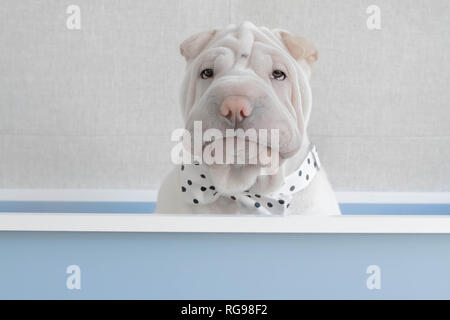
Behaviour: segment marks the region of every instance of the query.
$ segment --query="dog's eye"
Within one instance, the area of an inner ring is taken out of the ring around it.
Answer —
[[[272,73],[271,78],[277,80],[281,81],[286,79],[286,75],[283,71],[279,70],[274,70]]]
[[[206,69],[205,69],[201,71],[200,76],[203,79],[207,79],[213,77],[214,73],[213,69],[208,69],[210,68]]]

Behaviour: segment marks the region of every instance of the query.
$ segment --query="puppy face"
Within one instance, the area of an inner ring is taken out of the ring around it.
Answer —
[[[239,26],[230,26],[220,31],[204,32],[187,39],[181,46],[181,51],[188,63],[181,99],[186,128],[193,134],[195,121],[201,121],[203,130],[216,129],[224,133],[228,129],[264,129],[268,130],[277,129],[280,134],[277,149],[279,158],[284,159],[290,158],[300,149],[310,111],[311,95],[308,81],[310,64],[317,58],[317,51],[305,40],[285,32],[256,27],[250,23],[245,23]],[[252,185],[259,174],[259,165],[243,165],[230,164],[212,167],[212,173],[217,185],[227,185],[230,191],[239,191]],[[271,148],[270,139],[265,146]],[[260,143],[257,138],[252,143]]]

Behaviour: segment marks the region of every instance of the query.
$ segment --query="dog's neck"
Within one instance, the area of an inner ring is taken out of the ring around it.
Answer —
[[[297,170],[300,165],[304,160],[307,156],[310,150],[311,146],[311,144],[308,136],[304,134],[301,146],[301,147],[297,153],[292,157],[288,159],[283,163],[284,167],[284,175],[286,176]]]
[[[308,136],[305,134],[302,141],[301,147],[297,153],[293,156],[283,161],[277,173],[273,175],[259,175],[253,187],[260,191],[262,195],[263,194],[268,194],[275,191],[284,184],[284,179],[298,169],[307,156],[310,150],[311,144]]]

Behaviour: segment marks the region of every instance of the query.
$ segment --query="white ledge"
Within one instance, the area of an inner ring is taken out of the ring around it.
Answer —
[[[193,232],[216,233],[357,233],[361,234],[378,233],[388,233],[392,234],[401,233],[450,233],[450,216],[333,216],[323,217],[301,216],[271,217],[208,215],[149,214],[69,214],[45,213],[39,214],[17,213],[2,213],[0,217],[0,231],[76,231],[99,232]]]
[[[147,202],[156,201],[157,197],[157,190],[141,190],[103,189],[0,189],[0,201],[70,201],[93,202],[103,201],[112,202]],[[435,204],[450,203],[450,192],[342,192],[336,192],[337,199],[339,203],[399,203],[404,204],[431,203]]]

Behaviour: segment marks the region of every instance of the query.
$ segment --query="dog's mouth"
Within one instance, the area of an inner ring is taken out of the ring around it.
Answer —
[[[266,167],[271,165],[274,161],[278,163],[279,158],[275,159],[273,157],[278,157],[279,153],[276,148],[272,147],[268,142],[248,137],[240,137],[236,135],[219,138],[212,138],[202,144],[202,156],[205,163],[212,166],[217,165],[231,165],[239,167],[239,166],[254,165],[260,167]]]
[[[216,123],[211,123],[200,120],[188,121],[186,128],[188,135],[186,136],[191,144],[185,145],[185,150],[190,150],[192,155],[199,161],[208,165],[233,165],[237,166],[246,165],[255,165],[259,167],[273,166],[274,161],[278,164],[280,159],[287,159],[291,157],[299,150],[300,144],[300,140],[298,132],[292,128],[292,124],[289,122],[284,126],[277,123],[271,123],[266,126],[249,124],[235,128],[226,125],[222,122]]]
[[[222,151],[220,156],[223,161],[208,163],[205,157],[203,162],[208,166],[211,177],[222,193],[231,194],[235,192],[241,192],[249,188],[256,183],[257,177],[263,175],[273,175],[278,172],[280,165],[279,152],[266,143],[260,143],[250,138],[242,138],[235,136],[233,137],[227,137],[205,142],[203,146],[203,153],[206,158],[208,154],[214,154],[215,156]]]

